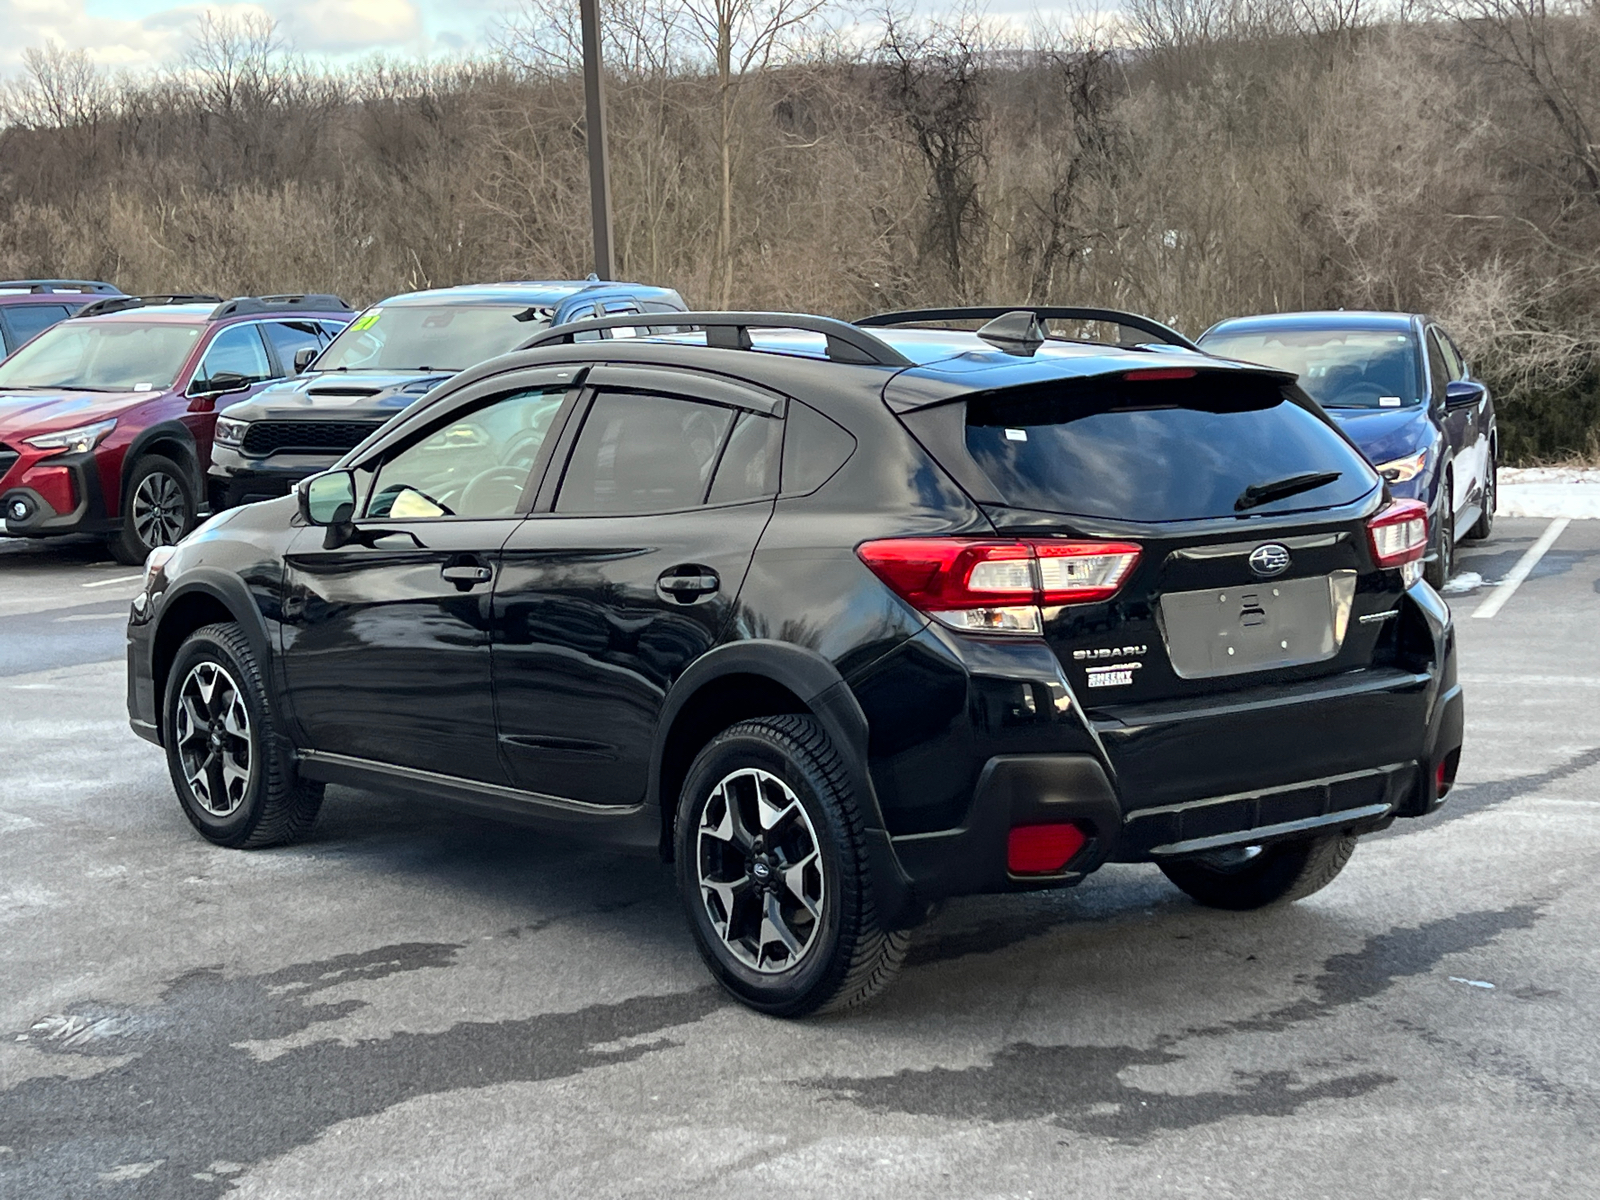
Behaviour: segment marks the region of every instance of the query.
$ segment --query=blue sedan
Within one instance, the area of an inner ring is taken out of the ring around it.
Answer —
[[[1198,340],[1209,354],[1272,366],[1297,373],[1300,386],[1327,410],[1362,452],[1389,481],[1393,495],[1425,501],[1430,512],[1430,547],[1424,577],[1441,588],[1452,572],[1455,544],[1461,537],[1484,538],[1490,533],[1495,509],[1498,435],[1489,387],[1476,378],[1449,335],[1429,317],[1413,314],[1337,311],[1249,316],[1219,322]]]

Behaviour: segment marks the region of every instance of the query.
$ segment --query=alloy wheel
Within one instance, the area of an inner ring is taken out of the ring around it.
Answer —
[[[774,974],[796,967],[820,938],[825,900],[821,853],[816,830],[795,792],[779,777],[755,767],[729,772],[712,791],[703,808],[697,836],[697,867],[699,888],[711,926],[735,959],[759,973]]]
[[[141,542],[148,548],[175,544],[182,535],[187,517],[187,501],[179,482],[163,471],[154,471],[144,477],[135,490],[132,505],[132,517],[135,531]]]
[[[209,815],[218,818],[230,817],[243,804],[250,787],[254,759],[251,721],[238,684],[220,664],[208,661],[197,664],[185,678],[179,692],[175,733],[179,758],[186,779],[198,805]]]

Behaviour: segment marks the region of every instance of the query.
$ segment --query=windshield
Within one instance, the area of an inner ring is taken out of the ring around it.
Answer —
[[[0,388],[60,388],[112,391],[163,391],[173,385],[202,331],[201,327],[167,323],[145,324],[123,321],[100,323],[68,320],[48,330],[0,364]]]
[[[460,370],[514,349],[549,323],[552,310],[524,305],[471,307],[459,304],[430,306],[414,305],[380,306],[367,310],[333,341],[316,362],[317,372],[340,370]]]
[[[1223,331],[1203,338],[1200,344],[1207,353],[1291,371],[1299,376],[1299,386],[1326,408],[1397,408],[1420,403],[1416,357],[1412,337],[1403,331],[1355,330],[1315,330],[1285,328],[1251,331]]]

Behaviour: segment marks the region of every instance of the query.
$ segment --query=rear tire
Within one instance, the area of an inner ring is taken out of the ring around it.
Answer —
[[[257,848],[286,844],[304,836],[313,825],[323,800],[324,785],[299,780],[281,751],[276,717],[254,652],[238,624],[218,622],[195,631],[180,646],[169,673],[164,704],[164,736],[170,776],[186,817],[201,835],[216,845],[233,848]]]
[[[1492,533],[1498,494],[1497,475],[1498,474],[1497,450],[1491,454],[1488,474],[1486,479],[1480,516],[1465,536],[1476,541],[1487,539]]]
[[[674,835],[679,887],[699,949],[710,971],[735,998],[758,1011],[788,1018],[861,1006],[884,990],[896,975],[909,944],[910,932],[884,930],[876,911],[863,821],[840,757],[820,723],[808,715],[783,715],[740,722],[716,737],[695,758],[682,789]]]
[[[1199,904],[1218,909],[1245,911],[1302,899],[1326,887],[1344,867],[1359,840],[1356,835],[1333,835],[1212,853],[1158,864],[1167,878]]]
[[[122,527],[109,541],[110,552],[118,561],[129,566],[142,566],[151,551],[159,546],[175,544],[194,527],[198,508],[194,483],[180,464],[159,455],[147,455],[137,460],[125,482]]]

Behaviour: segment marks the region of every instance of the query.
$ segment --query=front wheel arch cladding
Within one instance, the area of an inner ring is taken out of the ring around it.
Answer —
[[[265,622],[243,582],[237,575],[213,568],[200,567],[186,572],[164,597],[151,641],[151,676],[158,705],[156,715],[158,730],[165,717],[163,711],[168,672],[183,641],[196,630],[208,624],[225,621],[237,623],[263,667],[277,663]],[[266,673],[270,680],[276,672],[268,669]]]

